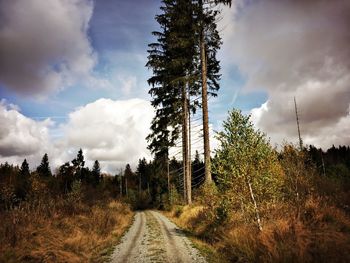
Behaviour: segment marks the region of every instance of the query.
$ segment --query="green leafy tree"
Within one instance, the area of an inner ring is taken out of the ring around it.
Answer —
[[[37,171],[39,175],[44,177],[48,177],[52,176],[51,170],[49,164],[48,156],[47,153],[45,153],[42,159],[41,164],[37,167]]]
[[[217,175],[218,184],[222,199],[231,201],[225,203],[225,209],[239,208],[241,205],[243,209],[254,211],[260,229],[261,227],[260,217],[258,210],[259,202],[270,201],[280,197],[282,187],[284,180],[284,174],[278,161],[276,152],[270,145],[264,134],[254,128],[250,120],[250,116],[245,116],[238,110],[234,110],[229,113],[227,120],[223,122],[223,131],[217,133],[216,138],[220,141],[220,146],[216,151],[216,156],[213,164],[214,170]]]

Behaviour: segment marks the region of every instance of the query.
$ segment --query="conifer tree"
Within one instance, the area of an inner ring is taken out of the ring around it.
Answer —
[[[20,176],[24,178],[24,177],[27,178],[30,176],[29,164],[28,163],[26,159],[25,158],[21,166],[19,173]]]
[[[147,138],[150,143],[149,147],[158,159],[168,162],[168,151],[169,147],[174,145],[175,140],[179,137],[180,126],[182,130],[184,174],[184,184],[190,192],[191,187],[187,187],[190,183],[188,145],[188,101],[187,94],[195,93],[198,89],[196,72],[194,63],[196,54],[195,49],[195,35],[193,19],[193,6],[190,1],[180,0],[164,0],[161,9],[164,13],[155,17],[163,32],[152,32],[157,38],[157,43],[153,43],[149,45],[150,48],[147,66],[153,70],[153,76],[148,81],[151,86],[150,93],[153,98],[152,104],[156,109],[156,115],[152,122],[151,128],[152,132]],[[190,204],[191,194],[187,193],[185,197]]]
[[[145,158],[142,159],[139,159],[139,162],[137,168],[136,173],[138,177],[139,183],[138,189],[139,187],[139,192],[141,192],[144,188],[145,182],[146,184],[149,180],[148,171],[148,164]]]
[[[74,171],[75,176],[77,179],[82,181],[85,179],[86,171],[84,168],[85,163],[82,149],[80,148],[79,150],[76,158],[72,160],[72,162],[75,172]]]
[[[201,78],[202,88],[201,92],[202,96],[203,137],[204,145],[204,153],[205,173],[206,183],[210,183],[212,181],[211,170],[210,148],[209,131],[208,101],[208,93],[214,96],[219,88],[218,80],[220,79],[219,71],[220,69],[219,63],[216,58],[217,51],[220,47],[221,41],[219,34],[216,27],[216,19],[220,11],[209,9],[207,5],[213,4],[213,0],[198,0],[198,10],[199,42],[200,51],[201,73]],[[231,6],[232,0],[214,0],[214,5],[222,4]],[[214,92],[210,92],[211,89]]]
[[[188,131],[189,114],[196,111],[199,106],[203,106],[203,124],[207,181],[211,181],[210,170],[210,157],[208,119],[207,94],[215,96],[219,88],[220,70],[219,61],[215,58],[221,42],[215,23],[218,11],[204,9],[204,1],[172,0],[163,0],[162,14],[155,17],[161,28],[161,32],[152,32],[157,38],[157,42],[149,45],[149,53],[147,66],[153,70],[153,75],[148,81],[151,86],[150,93],[153,98],[152,104],[156,109],[156,115],[152,122],[151,128],[152,132],[147,138],[150,143],[149,148],[156,154],[161,153],[167,156],[169,147],[173,146],[180,135],[180,127],[182,131],[184,175],[184,183],[188,197],[184,197],[190,203],[191,189],[189,147],[190,145]],[[196,100],[191,104],[190,96],[197,96],[202,94],[202,104]],[[214,4],[222,3],[228,4],[232,1],[214,1]]]
[[[76,158],[72,160],[72,164],[76,167],[80,168],[84,167],[85,163],[82,149],[80,147],[80,150],[79,150]]]
[[[15,188],[15,192],[16,196],[20,199],[25,199],[30,189],[30,174],[29,165],[26,159],[25,158],[20,168],[18,176],[16,178]]]
[[[51,170],[49,166],[48,156],[47,153],[45,153],[42,159],[41,164],[37,167],[37,171],[39,174],[39,175],[44,177],[48,177],[52,176]]]
[[[98,160],[95,160],[92,171],[91,174],[92,172],[93,182],[94,186],[96,186],[100,183],[101,177],[100,165]]]

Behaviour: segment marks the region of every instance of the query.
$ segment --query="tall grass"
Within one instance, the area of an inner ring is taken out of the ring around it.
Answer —
[[[310,197],[305,203],[302,209],[305,210],[298,219],[291,215],[295,208],[284,204],[276,204],[274,213],[270,215],[269,220],[265,218],[263,231],[259,231],[255,224],[246,220],[244,215],[238,210],[230,214],[229,221],[222,225],[218,225],[209,217],[205,208],[201,206],[187,206],[182,209],[174,208],[172,212],[168,214],[177,224],[183,227],[199,238],[214,246],[220,254],[224,254],[227,261],[232,262],[350,262],[350,221],[348,216],[340,209],[328,204],[321,198],[314,198]]]
[[[225,196],[215,188],[205,187],[199,191],[195,197],[196,202],[194,206],[175,207],[168,215],[179,225],[186,229],[198,238],[210,244],[217,250],[218,254],[224,255],[228,262],[350,262],[350,237],[349,194],[349,187],[341,186],[342,182],[318,174],[314,166],[303,153],[298,152],[294,147],[288,146],[280,155],[279,161],[285,174],[286,179],[282,186],[282,196],[273,200],[259,198],[259,210],[262,220],[262,231],[258,228],[252,211],[249,207],[239,204],[239,193],[231,192]],[[232,202],[233,206],[224,206],[228,202]]]
[[[34,198],[26,202],[22,202],[14,208],[7,211],[2,211],[0,215],[0,262],[99,262],[103,260],[103,255],[116,241],[131,222],[132,214],[128,206],[117,201],[111,200],[92,204],[77,200],[73,197],[66,196],[58,198],[46,197],[48,199],[40,198]]]

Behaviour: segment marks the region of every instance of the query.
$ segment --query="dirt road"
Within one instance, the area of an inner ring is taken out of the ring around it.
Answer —
[[[191,242],[187,239],[179,228],[160,213],[153,211],[146,211],[142,212],[137,212],[135,216],[134,222],[127,233],[123,237],[120,244],[116,247],[110,262],[114,263],[129,262],[133,263],[146,262],[192,262],[205,263],[206,261],[200,254],[198,250],[193,247]]]

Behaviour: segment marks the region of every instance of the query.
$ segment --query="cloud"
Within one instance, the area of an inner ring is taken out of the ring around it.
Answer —
[[[61,89],[65,86],[69,86],[80,80],[85,80],[88,85],[107,85],[104,81],[93,77],[91,73],[98,59],[92,48],[87,33],[93,10],[93,2],[89,0],[13,0],[9,1],[0,0],[0,84],[20,94],[29,95],[40,95]]]
[[[137,78],[134,76],[118,76],[117,78],[121,84],[121,90],[124,95],[129,95],[137,86]]]
[[[148,101],[139,99],[135,99],[120,101],[115,101],[108,99],[100,99],[92,103],[86,105],[69,114],[69,122],[62,127],[65,134],[63,139],[67,148],[71,147],[76,148],[82,147],[88,160],[98,160],[109,165],[110,168],[116,168],[127,163],[136,164],[139,158],[145,157],[149,158],[150,154],[147,149],[147,143],[145,139],[148,134],[151,121],[154,115],[154,110]]]
[[[20,113],[18,107],[11,104],[7,104],[5,100],[1,100],[0,105],[0,120],[1,124],[0,129],[0,161],[12,161],[16,163],[22,162],[24,158],[35,158],[42,151],[47,150],[49,139],[49,129],[53,124],[51,120],[49,119],[39,122],[29,119]]]
[[[103,171],[115,173],[117,169],[123,167],[128,163],[135,166],[141,157],[151,158],[145,138],[149,132],[150,123],[154,115],[154,110],[148,101],[137,99],[118,101],[107,99],[101,99],[78,108],[69,114],[68,121],[58,127],[49,119],[42,121],[35,121],[21,114],[15,106],[1,100],[0,107],[0,120],[2,124],[0,130],[0,162],[2,163],[6,161],[20,165],[24,158],[28,159],[32,167],[37,167],[44,153],[48,153],[52,169],[74,159],[80,147],[82,149],[88,166],[92,166],[94,160],[99,160]],[[50,137],[51,131],[59,129],[61,137]]]
[[[297,99],[302,136],[305,142],[319,146],[328,147],[333,144],[350,144],[350,136],[342,134],[350,129],[349,123],[350,85],[350,15],[350,2],[342,0],[328,1],[319,0],[311,1],[288,1],[269,0],[265,1],[246,1],[225,17],[225,23],[230,22],[235,26],[225,30],[224,41],[225,63],[235,63],[246,80],[244,92],[255,90],[265,90],[268,95],[268,101],[260,107],[252,110],[253,118],[257,126],[268,134],[274,143],[280,143],[285,139],[296,142],[297,134],[293,96]]]

